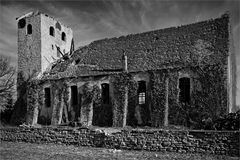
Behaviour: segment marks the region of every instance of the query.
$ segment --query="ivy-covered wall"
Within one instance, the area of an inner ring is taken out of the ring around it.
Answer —
[[[98,115],[97,110],[104,109],[101,100],[101,92],[100,85],[102,81],[91,79],[82,79],[76,78],[72,79],[51,80],[45,81],[35,80],[30,83],[28,88],[27,106],[28,106],[26,115],[27,115],[26,122],[32,124],[38,123],[43,125],[47,125],[52,124],[52,125],[67,124],[72,121],[78,122],[85,126],[92,125],[94,120],[97,125],[100,123],[96,122],[100,117],[103,122],[109,121],[108,120],[113,117],[107,117],[104,111]],[[72,85],[77,86],[78,90],[78,104],[74,106],[71,102],[71,93],[70,95]],[[50,88],[51,93],[50,95],[51,103],[51,107],[46,107],[45,102],[44,88]],[[36,113],[32,112],[36,109]],[[49,117],[48,113],[52,114]],[[107,107],[111,109],[111,106]]]
[[[180,69],[170,72],[169,77],[169,123],[176,125],[182,125],[194,128],[201,128],[202,123],[206,120],[212,121],[221,116],[227,113],[228,104],[227,83],[226,66],[217,64],[218,65],[207,65],[203,66],[191,67],[184,69]],[[183,104],[179,102],[179,90],[178,86],[179,77],[179,73],[184,72],[184,71],[188,72],[191,80],[191,91],[190,104]]]
[[[168,72],[169,82],[169,94],[168,98],[169,102],[169,114],[168,118],[169,120],[169,124],[176,125],[183,125],[183,119],[185,119],[184,115],[184,111],[178,104],[178,96],[179,92],[178,85],[178,81],[179,77],[178,70],[174,70],[169,73]]]
[[[122,127],[126,125],[127,121],[128,104],[129,90],[131,83],[131,82],[133,79],[131,75],[129,74],[124,73],[120,73],[120,74],[113,75],[111,78],[111,82],[113,87],[113,97],[112,101],[113,105],[113,115],[114,117],[113,122],[113,126],[120,127]]]
[[[194,79],[195,85],[196,85],[198,84],[197,83],[201,84],[201,87],[198,91],[196,86],[194,86],[195,89],[192,95],[193,98],[192,103],[197,113],[192,113],[190,109],[189,114],[195,114],[199,113],[201,114],[197,116],[203,116],[200,118],[208,118],[215,119],[220,116],[228,112],[228,101],[227,84],[226,65],[224,64],[218,64],[216,65],[212,65],[208,66],[208,65],[202,67],[194,68],[194,70],[199,76],[198,78]],[[194,115],[189,115],[190,117],[194,117]]]
[[[39,88],[38,85],[36,85],[33,81],[29,86],[29,88],[27,94],[27,115],[26,119],[27,123],[33,124],[37,123],[38,113],[39,115],[39,111],[38,107],[39,109],[38,96],[39,98],[38,92]]]
[[[151,86],[150,90],[151,92],[151,118],[152,126],[156,127],[161,126],[163,125],[164,117],[164,109],[166,100],[165,98],[165,94],[167,94],[165,91],[165,80],[167,75],[166,75],[165,71],[161,72],[151,72],[150,84]]]
[[[78,78],[47,81],[34,81],[29,85],[27,107],[27,113],[28,117],[27,122],[33,124],[35,123],[50,124],[46,122],[41,122],[42,118],[41,111],[44,107],[44,97],[43,90],[47,83],[51,89],[52,106],[51,125],[57,125],[73,121],[77,121],[83,125],[90,126],[88,125],[107,126],[122,127],[127,125],[132,126],[138,126],[136,111],[138,103],[138,83],[135,77],[141,73],[126,73],[121,73],[108,76],[96,77],[82,79]],[[164,126],[167,114],[168,121],[167,124],[172,125],[181,125],[196,129],[201,128],[202,123],[206,120],[214,120],[227,112],[227,101],[228,103],[227,88],[226,64],[222,63],[223,64],[196,66],[192,66],[184,68],[178,68],[166,69],[155,71],[144,72],[149,81],[147,81],[146,100],[146,104],[139,110],[141,118],[147,121],[142,125],[148,125],[152,127]],[[191,95],[189,104],[182,104],[179,100],[179,77],[186,74],[191,80]],[[103,105],[101,97],[101,87],[102,79],[108,79],[109,86],[110,102],[108,105]],[[70,88],[73,83],[79,87],[78,95],[80,99],[77,110],[73,108],[70,103]],[[49,119],[46,115],[45,120]],[[147,108],[149,113],[145,112]],[[81,113],[76,113],[78,111]]]

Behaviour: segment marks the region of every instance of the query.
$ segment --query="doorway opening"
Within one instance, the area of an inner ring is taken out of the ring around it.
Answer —
[[[110,99],[110,89],[109,84],[105,83],[104,83],[102,84],[101,85],[101,103],[94,103],[93,110],[93,125],[103,127],[111,127],[113,123],[113,114],[112,107]]]

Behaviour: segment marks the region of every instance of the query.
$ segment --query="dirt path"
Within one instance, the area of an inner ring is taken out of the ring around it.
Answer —
[[[194,154],[190,154],[168,153],[153,152],[139,151],[132,151],[118,150],[99,148],[82,147],[70,146],[50,144],[37,144],[9,142],[2,141],[0,144],[0,159],[3,160],[17,159],[18,160],[29,160],[31,159],[38,160],[42,159],[47,160],[71,160],[75,159],[86,160],[110,160],[114,159],[133,160],[146,160],[144,159],[153,160],[211,160],[237,160],[237,157],[219,156],[212,155]]]

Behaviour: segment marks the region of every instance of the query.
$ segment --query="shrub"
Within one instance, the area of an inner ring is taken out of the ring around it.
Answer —
[[[216,128],[218,130],[239,130],[240,128],[240,110],[239,110],[235,113],[230,113],[224,116],[217,119],[214,123],[214,128]]]

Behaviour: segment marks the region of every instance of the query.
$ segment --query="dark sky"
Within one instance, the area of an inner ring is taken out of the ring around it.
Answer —
[[[1,0],[0,15],[0,54],[10,56],[13,65],[16,65],[17,59],[17,27],[15,18],[31,11],[39,10],[57,19],[73,29],[75,44],[78,47],[90,43],[91,41],[108,37],[116,37],[132,33],[135,33],[174,26],[182,25],[218,17],[222,15],[225,11],[230,11],[232,20],[232,30],[234,38],[234,42],[235,52],[237,56],[238,70],[238,92],[237,103],[240,104],[240,48],[239,44],[240,30],[240,1],[236,0],[214,0],[208,1],[204,0],[200,1],[196,0],[119,0],[82,0],[78,1],[50,0],[27,0],[23,1],[19,0]]]

